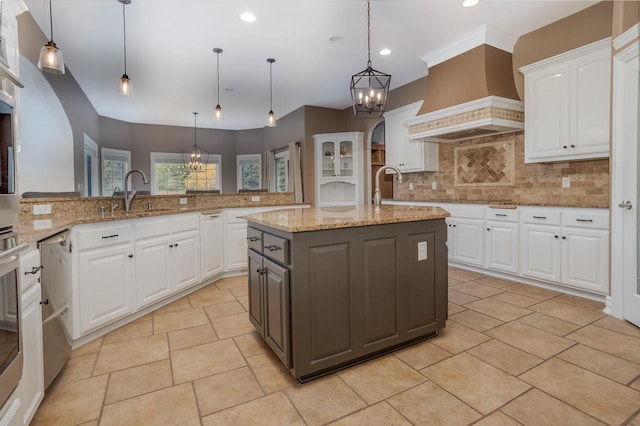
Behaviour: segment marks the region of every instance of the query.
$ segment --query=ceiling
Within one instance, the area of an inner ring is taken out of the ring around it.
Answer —
[[[264,126],[269,108],[269,65],[265,59],[273,57],[273,110],[281,117],[303,105],[309,105],[341,109],[350,106],[349,77],[367,67],[366,0],[133,0],[126,8],[127,36],[127,73],[133,82],[134,97],[127,99],[117,94],[117,83],[123,72],[122,4],[116,0],[53,0],[54,40],[63,52],[66,64],[100,115],[130,122],[187,126],[193,126],[193,111],[199,111],[198,127],[229,129],[259,128]],[[520,36],[592,5],[595,1],[525,1],[519,0],[501,1],[481,0],[476,7],[464,8],[459,0],[371,0],[371,57],[374,68],[392,75],[391,89],[427,75],[427,62],[432,66],[456,51],[451,47],[461,40],[482,33],[498,34],[505,50]],[[48,39],[49,33],[48,1],[44,0],[24,0]],[[224,121],[214,121],[213,114],[217,99],[215,46],[224,49],[220,56],[220,100],[224,113]],[[252,11],[258,19],[252,23],[245,23],[238,17],[245,11]],[[389,56],[378,55],[382,47],[393,50]],[[335,35],[343,38],[341,43],[333,43],[328,40]]]

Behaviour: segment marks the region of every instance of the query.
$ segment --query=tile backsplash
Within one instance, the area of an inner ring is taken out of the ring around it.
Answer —
[[[524,133],[520,132],[514,134],[493,136],[458,142],[453,142],[440,144],[439,153],[439,171],[403,174],[403,183],[398,184],[395,199],[410,201],[466,201],[509,202],[522,205],[540,205],[609,208],[609,159],[524,164]],[[513,164],[509,159],[501,147],[513,146]],[[500,178],[501,184],[495,185],[495,176],[508,175],[513,172],[513,179]],[[562,188],[562,177],[570,177],[570,188]],[[461,169],[460,161],[465,161],[465,166]],[[436,182],[436,190],[432,189],[432,182]],[[408,189],[413,182],[414,190]]]

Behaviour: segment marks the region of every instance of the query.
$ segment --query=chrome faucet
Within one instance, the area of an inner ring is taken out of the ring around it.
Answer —
[[[128,179],[131,174],[135,173],[139,173],[142,177],[145,184],[149,183],[145,173],[138,169],[133,169],[126,173],[124,180],[124,191],[125,211],[130,211],[131,203],[136,194],[136,188],[132,183],[132,189],[130,194],[128,188]]]
[[[375,207],[380,207],[382,198],[380,187],[380,176],[383,171],[387,169],[390,169],[396,172],[398,176],[397,181],[402,184],[402,175],[400,171],[396,166],[390,165],[385,165],[380,168],[376,173],[375,178],[375,191],[373,200]]]
[[[113,191],[111,199],[111,210],[112,214],[119,206],[119,204],[118,202],[114,202],[114,200],[118,192],[122,190],[120,188],[116,186]]]

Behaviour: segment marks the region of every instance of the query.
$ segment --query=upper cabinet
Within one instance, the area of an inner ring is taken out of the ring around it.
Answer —
[[[384,114],[385,126],[386,165],[392,165],[398,167],[401,172],[411,172],[434,171],[438,171],[438,147],[437,143],[424,142],[418,141],[414,142],[409,140],[409,131],[406,121],[415,117],[421,106],[423,101],[419,101],[393,110],[388,111]]]
[[[326,206],[363,204],[364,200],[362,167],[363,137],[363,132],[346,132],[342,133],[319,134],[314,135],[315,151],[316,184],[315,193],[315,205],[319,207]]]
[[[27,11],[26,5],[20,0],[4,0],[2,3],[0,42],[0,90],[12,98],[15,96],[15,87],[23,87],[22,83],[19,79],[19,57],[17,16]]]
[[[611,42],[608,38],[521,68],[525,78],[525,163],[576,160],[609,157],[610,101],[610,80]]]

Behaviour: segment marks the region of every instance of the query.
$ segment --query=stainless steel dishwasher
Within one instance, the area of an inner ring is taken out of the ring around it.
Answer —
[[[71,231],[67,230],[38,242],[40,252],[42,269],[41,274],[41,281],[42,297],[41,301],[43,324],[43,340],[44,384],[46,388],[50,385],[65,365],[71,353],[71,348],[66,335],[64,323],[67,319],[63,316],[68,310],[71,299],[71,256],[68,238]]]

